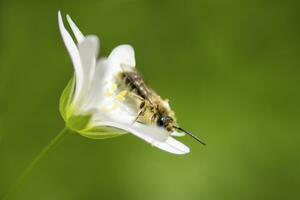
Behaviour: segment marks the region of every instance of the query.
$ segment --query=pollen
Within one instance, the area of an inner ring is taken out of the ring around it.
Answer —
[[[120,101],[124,101],[126,96],[128,92],[125,90],[121,91],[116,97],[116,99]]]
[[[113,96],[115,93],[117,89],[117,85],[115,84],[114,84],[110,87],[112,88],[105,91],[105,96]]]
[[[107,97],[112,96],[115,94],[110,90],[106,90],[105,92],[105,96],[109,96]]]
[[[114,110],[118,108],[118,106],[115,102],[111,107],[111,110]]]
[[[111,89],[113,93],[117,90],[117,85],[115,83],[112,85],[112,89]]]
[[[100,109],[101,112],[108,112],[109,110],[106,106],[102,106]]]

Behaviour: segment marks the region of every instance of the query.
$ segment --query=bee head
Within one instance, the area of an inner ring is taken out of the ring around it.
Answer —
[[[176,123],[176,122],[173,118],[168,115],[164,114],[163,114],[159,116],[157,120],[157,125],[160,127],[164,127],[166,130],[171,132],[175,130],[178,130],[187,134],[196,140],[200,143],[204,145],[206,144],[196,136],[190,132],[187,131],[182,128],[177,126]]]
[[[157,121],[157,124],[158,126],[166,128],[168,131],[172,131],[174,129],[173,127],[175,123],[175,120],[171,117],[167,115],[163,115],[159,116],[159,117]]]

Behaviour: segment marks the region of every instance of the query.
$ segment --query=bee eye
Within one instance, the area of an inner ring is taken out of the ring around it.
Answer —
[[[164,126],[171,122],[172,121],[174,120],[171,118],[171,117],[163,115],[164,116],[160,116],[157,122],[157,125],[160,126]]]
[[[158,127],[159,126],[163,126],[164,124],[164,116],[160,116],[157,122]]]

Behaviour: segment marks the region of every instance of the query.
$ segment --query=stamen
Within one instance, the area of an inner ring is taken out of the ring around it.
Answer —
[[[105,91],[105,96],[111,97],[109,96],[114,96],[115,93],[117,89],[117,85],[115,84],[112,85],[110,91],[109,89]]]
[[[108,90],[106,90],[105,95],[105,96],[109,97],[114,95],[114,93],[112,91]]]
[[[114,93],[117,89],[117,85],[114,83],[112,86],[112,92]]]
[[[100,109],[101,112],[108,112],[109,110],[106,106],[102,106]]]
[[[121,91],[116,97],[116,99],[120,101],[124,101],[125,100],[125,96],[126,96],[128,92],[125,90]]]
[[[118,108],[118,106],[115,102],[111,107],[111,110],[114,110]]]

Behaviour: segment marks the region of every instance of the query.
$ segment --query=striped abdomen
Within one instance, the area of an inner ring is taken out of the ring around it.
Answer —
[[[151,97],[152,93],[152,92],[148,87],[141,76],[136,72],[134,71],[126,71],[122,73],[122,78],[126,86],[128,86],[130,90],[134,92],[142,98],[150,100],[149,98]]]

